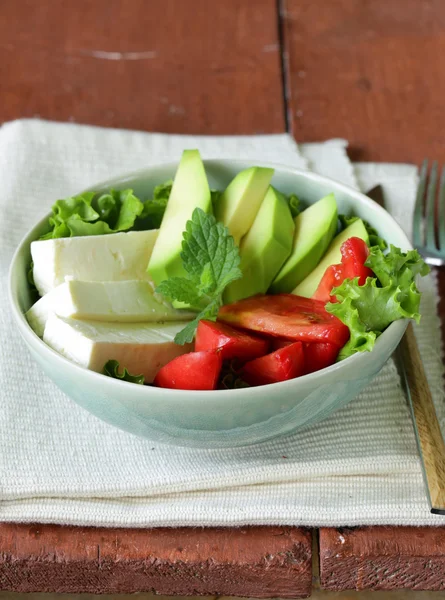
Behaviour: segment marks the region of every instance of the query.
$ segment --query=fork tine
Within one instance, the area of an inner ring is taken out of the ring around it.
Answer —
[[[413,216],[413,225],[412,223],[413,235],[412,233],[414,247],[419,247],[423,246],[423,233],[422,229],[423,221],[423,203],[426,186],[428,166],[428,161],[426,158],[422,164],[416,198],[415,206]]]
[[[431,250],[436,250],[435,229],[435,205],[437,181],[438,169],[437,161],[433,161],[428,184],[425,215],[426,223],[426,247]]]
[[[440,182],[439,193],[439,209],[438,213],[439,227],[439,249],[445,252],[445,165],[442,170]]]

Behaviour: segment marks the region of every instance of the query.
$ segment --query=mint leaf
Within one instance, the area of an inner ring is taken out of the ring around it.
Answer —
[[[222,294],[227,284],[243,276],[239,267],[240,261],[239,251],[227,228],[216,222],[214,216],[206,213],[201,208],[197,208],[193,211],[192,218],[187,222],[183,237],[181,257],[188,277],[172,277],[162,283],[157,287],[156,292],[162,294],[171,301],[177,301],[185,303],[201,311],[194,320],[187,325],[175,338],[175,343],[182,344],[192,341],[198,324],[201,319],[215,320],[219,309],[222,304]]]
[[[185,303],[196,309],[201,309],[203,306],[202,297],[194,282],[188,279],[181,277],[170,277],[169,279],[162,281],[156,289],[156,293],[162,294],[164,297],[172,302],[175,301]]]
[[[177,334],[174,339],[175,343],[181,345],[192,342],[194,338],[196,330],[200,320],[204,319],[209,320],[215,320],[222,303],[221,298],[216,298],[208,304],[194,319],[186,325],[184,329]]]
[[[372,247],[377,246],[381,250],[385,250],[388,246],[387,242],[382,238],[379,235],[376,229],[370,225],[367,221],[363,220],[363,223],[368,233],[369,239],[369,246]],[[359,217],[355,216],[349,216],[341,214],[339,217],[341,227],[341,231],[359,219]]]
[[[214,291],[220,291],[221,286],[225,286],[231,280],[241,277],[239,252],[232,237],[222,223],[217,222],[213,215],[206,214],[201,208],[196,208],[192,215],[192,219],[187,222],[186,230],[183,234],[182,251],[181,256],[184,267],[190,277],[198,286],[201,282],[201,274],[205,266],[210,269],[214,284]]]
[[[122,373],[119,373],[119,362],[115,360],[108,360],[104,366],[103,370],[103,374],[113,378],[133,383],[140,384],[144,384],[144,379],[145,379],[143,375],[133,375],[128,372],[126,368],[124,368]]]

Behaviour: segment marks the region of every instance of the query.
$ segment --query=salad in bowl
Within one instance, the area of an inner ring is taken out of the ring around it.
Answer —
[[[165,441],[190,439],[194,445],[231,445],[256,442],[319,420],[351,399],[379,370],[401,338],[408,318],[418,322],[420,297],[415,278],[429,270],[392,218],[368,199],[345,186],[313,174],[272,165],[250,165],[243,161],[202,161],[198,150],[185,150],[178,165],[141,172],[54,203],[50,217],[36,227],[20,246],[11,266],[11,295],[20,329],[37,360],[67,393],[97,415],[130,431]]]

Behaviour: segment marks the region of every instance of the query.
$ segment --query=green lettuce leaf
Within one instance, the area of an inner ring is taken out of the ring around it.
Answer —
[[[297,195],[292,193],[293,194],[285,195],[287,194],[282,194],[286,200],[288,204],[293,218],[294,218],[302,211],[301,202]]]
[[[344,281],[331,292],[339,302],[326,304],[326,310],[335,315],[350,328],[350,340],[340,352],[338,360],[346,358],[356,352],[371,350],[378,336],[393,322],[400,319],[412,319],[418,323],[420,319],[419,311],[421,295],[416,285],[415,278],[419,275],[425,276],[430,270],[416,250],[412,250],[404,253],[393,245],[385,255],[378,246],[371,247],[366,265],[372,269],[376,277],[368,277],[364,285],[358,285],[358,278]]]
[[[144,384],[144,379],[145,379],[143,375],[133,375],[128,372],[126,368],[124,368],[122,373],[119,373],[119,362],[115,360],[109,360],[104,366],[103,370],[103,374],[113,378],[133,383],[140,384]]]
[[[430,268],[426,264],[420,255],[417,250],[410,250],[405,253],[391,244],[389,253],[385,254],[378,248],[372,248],[369,256],[365,264],[372,270],[382,285],[389,285],[391,282],[403,288],[409,287],[417,275],[425,276],[430,272]]]
[[[376,246],[382,250],[385,250],[388,246],[385,240],[379,236],[377,230],[370,225],[367,221],[363,220],[364,224],[369,236],[369,246],[372,247]],[[349,216],[341,214],[339,216],[341,231],[359,219],[359,217],[355,216]]]
[[[135,225],[135,229],[141,230],[142,229],[158,229],[161,224],[168,202],[171,192],[173,183],[172,179],[154,187],[153,198],[146,200],[143,204],[143,210]]]
[[[346,298],[342,303],[329,303],[325,306],[327,311],[337,316],[350,330],[350,339],[340,351],[336,361],[341,361],[357,352],[371,351],[379,334],[377,332],[368,330],[360,318],[358,309],[354,306],[351,298]]]
[[[376,278],[368,277],[364,285],[358,285],[358,278],[344,280],[340,286],[334,288],[333,293],[340,303],[329,303],[326,308],[330,312],[336,315],[336,310],[340,310],[343,315],[343,308],[335,308],[341,307],[343,302],[348,300],[353,308],[357,310],[361,322],[365,327],[367,331],[383,331],[391,322],[404,318],[412,319],[419,323],[420,317],[419,311],[420,295],[414,282],[402,293],[400,287],[392,284],[384,287],[379,286]]]
[[[112,190],[105,194],[99,194],[92,192],[88,192],[64,199],[57,200],[52,207],[52,214],[49,219],[50,231],[39,239],[50,239],[64,237],[94,235],[100,235],[122,231],[127,231],[133,228],[136,220],[142,212],[144,205],[133,193],[131,189],[125,190]]]

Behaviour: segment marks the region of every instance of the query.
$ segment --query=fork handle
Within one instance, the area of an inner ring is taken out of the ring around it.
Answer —
[[[421,359],[412,324],[410,323],[399,346],[399,355],[403,364],[403,369],[408,389],[408,395],[418,444],[423,463],[424,476],[430,499],[432,513],[445,514],[445,445],[435,409],[429,386]]]

